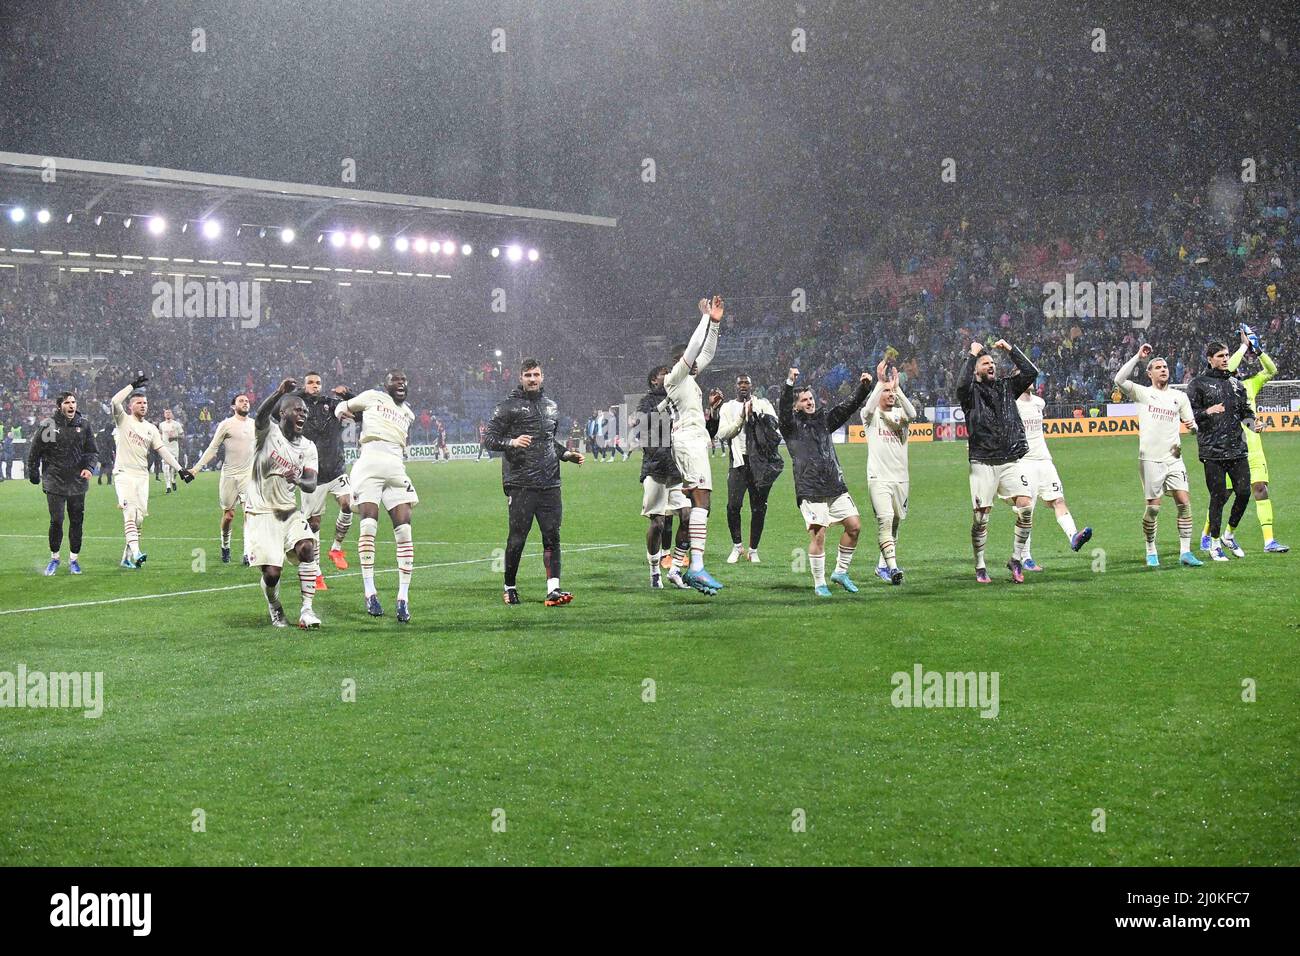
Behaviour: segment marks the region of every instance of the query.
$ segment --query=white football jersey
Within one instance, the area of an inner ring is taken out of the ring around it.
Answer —
[[[899,405],[887,411],[878,407],[862,414],[867,433],[868,449],[868,480],[907,483],[909,476],[907,443],[910,419]]]
[[[158,426],[159,432],[162,438],[169,443],[178,443],[184,435],[184,427],[178,420],[163,420]]]
[[[362,413],[360,443],[363,448],[369,443],[376,442],[388,443],[396,446],[396,450],[399,454],[406,448],[410,426],[416,417],[408,402],[398,405],[385,389],[369,389],[353,398],[339,404],[340,409],[345,408],[354,414]]]
[[[1044,434],[1044,415],[1045,401],[1040,397],[1031,393],[1027,398],[1023,397],[1017,399],[1017,409],[1023,424],[1028,445],[1028,451],[1024,458],[1031,460],[1051,460],[1051,456],[1046,444]]]
[[[306,470],[316,471],[318,467],[317,450],[313,442],[303,437],[291,442],[278,425],[270,423],[265,430],[257,433],[252,473],[245,492],[245,513],[250,514],[292,510],[298,506],[295,494],[297,487],[290,479],[296,482]]]
[[[1166,387],[1162,390],[1130,381],[1119,382],[1119,389],[1136,404],[1139,427],[1139,459],[1144,461],[1163,462],[1179,457],[1181,453],[1180,422],[1190,426],[1194,421],[1194,415],[1186,392]]]
[[[116,393],[112,400],[114,423],[115,458],[113,473],[118,475],[124,471],[147,471],[149,450],[162,447],[164,443],[156,426],[146,420],[138,420],[126,410],[123,403],[133,390],[128,386]]]

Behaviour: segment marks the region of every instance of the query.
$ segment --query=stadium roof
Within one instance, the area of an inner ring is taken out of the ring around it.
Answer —
[[[267,227],[291,226],[299,232],[354,226],[395,236],[418,224],[446,221],[447,217],[604,227],[616,227],[616,218],[550,210],[299,183],[293,183],[191,171],[0,151],[0,203],[47,201],[61,216],[69,213],[144,216],[160,213],[171,219],[196,221],[218,214],[228,222]],[[45,170],[53,168],[55,182],[46,182]]]

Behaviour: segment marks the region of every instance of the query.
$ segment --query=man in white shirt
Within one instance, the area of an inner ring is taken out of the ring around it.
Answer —
[[[141,375],[119,391],[110,400],[115,427],[114,436],[116,453],[113,471],[115,492],[124,518],[125,546],[120,567],[139,570],[148,556],[140,549],[140,529],[148,511],[149,484],[148,455],[152,449],[187,483],[193,480],[193,474],[183,468],[164,442],[157,427],[146,420],[149,400],[140,389],[148,380],[147,376]]]
[[[420,500],[405,470],[404,457],[408,443],[409,429],[416,416],[407,402],[407,377],[403,371],[393,370],[387,374],[385,388],[368,390],[337,405],[334,413],[341,421],[361,413],[360,455],[351,469],[352,507],[360,516],[358,547],[367,611],[371,616],[381,616],[383,612],[374,582],[374,552],[380,505],[387,511],[393,524],[399,579],[396,616],[399,623],[409,623],[409,588],[413,570],[413,540],[410,522],[412,508]]]
[[[720,295],[701,301],[701,319],[690,341],[674,363],[664,381],[669,408],[674,418],[672,437],[674,458],[683,479],[683,492],[692,502],[689,521],[690,541],[690,566],[683,579],[687,584],[708,595],[716,594],[723,586],[704,569],[704,556],[707,539],[707,527],[712,485],[709,449],[711,440],[706,427],[702,392],[696,378],[707,366],[715,354],[724,305]]]
[[[251,475],[255,436],[255,424],[249,417],[250,405],[248,397],[241,394],[232,398],[230,405],[232,414],[218,425],[209,444],[192,469],[196,473],[214,459],[219,449],[225,448],[219,484],[219,505],[222,511],[220,530],[221,562],[230,562],[232,526],[236,506],[242,499]],[[245,531],[244,564],[248,565],[247,535]]]
[[[743,559],[760,564],[758,549],[763,531],[770,489],[783,468],[783,461],[778,450],[770,447],[765,455],[762,448],[750,447],[758,443],[755,432],[765,418],[770,423],[772,436],[779,440],[779,426],[775,409],[767,399],[754,395],[750,377],[743,373],[736,378],[736,398],[725,403],[720,409],[717,438],[726,448],[730,461],[727,490],[727,519],[733,547],[726,563],[733,564]],[[741,511],[746,493],[749,493],[751,514],[748,550],[742,543]]]
[[[1024,427],[1029,450],[1021,461],[1030,484],[1031,509],[1039,499],[1052,504],[1057,520],[1073,551],[1078,551],[1093,537],[1091,526],[1079,530],[1065,501],[1062,484],[1045,441],[1043,424],[1045,401],[1027,389],[1017,399],[1017,409]],[[1030,552],[1032,533],[1025,540],[1022,566],[1025,571],[1039,572],[1044,569],[1035,563]]]
[[[285,379],[276,392],[266,398],[256,413],[252,473],[245,490],[246,544],[253,564],[261,569],[261,584],[273,627],[287,627],[287,621],[279,597],[279,583],[286,554],[297,565],[302,601],[298,627],[315,630],[321,623],[313,608],[317,572],[314,535],[298,507],[296,489],[308,495],[316,488],[318,460],[315,445],[301,435],[308,411],[302,397],[290,394],[298,385],[293,379]]]
[[[1123,394],[1136,404],[1139,427],[1139,463],[1146,507],[1142,522],[1146,545],[1148,566],[1157,567],[1159,563],[1156,543],[1157,521],[1162,499],[1167,494],[1175,500],[1181,564],[1193,568],[1203,564],[1191,551],[1192,519],[1187,473],[1181,450],[1180,422],[1197,431],[1190,400],[1184,392],[1169,388],[1169,365],[1164,358],[1151,358],[1153,347],[1144,343],[1137,354],[1116,373],[1115,382]],[[1147,359],[1147,373],[1152,384],[1148,387],[1131,381],[1138,363]]]
[[[897,563],[897,539],[900,522],[906,518],[910,491],[910,479],[907,442],[910,422],[916,418],[915,408],[901,390],[897,367],[889,371],[886,359],[878,363],[876,384],[863,407],[861,415],[867,433],[868,453],[868,494],[877,520],[880,557],[876,570],[876,575],[888,584],[901,585],[904,573]]]
[[[181,457],[181,443],[184,433],[184,428],[181,422],[175,419],[171,409],[164,409],[162,421],[159,425],[159,432],[175,460],[179,461]],[[167,495],[176,489],[175,478],[175,472],[164,460],[163,465],[163,478]]]

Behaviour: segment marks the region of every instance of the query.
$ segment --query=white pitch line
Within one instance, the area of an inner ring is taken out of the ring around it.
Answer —
[[[81,607],[108,605],[119,603],[220,592],[261,586],[259,581],[255,582],[208,588],[143,595],[136,595],[110,599],[6,610],[0,611],[0,616],[15,614]],[[412,570],[421,570],[473,564],[494,561],[494,557],[490,556],[485,558],[419,565],[415,565]],[[627,547],[625,544],[603,544],[599,545],[566,547],[562,553],[569,553]],[[360,570],[333,574],[330,579],[360,575]],[[396,573],[397,568],[376,569],[375,574]],[[537,557],[540,553],[530,553],[522,557]]]

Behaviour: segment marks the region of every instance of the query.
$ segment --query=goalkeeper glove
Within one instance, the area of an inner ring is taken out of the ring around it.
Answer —
[[[131,387],[134,389],[138,389],[148,382],[149,378],[147,375],[141,374],[131,381]]]
[[[195,476],[189,469],[182,469],[179,473],[179,475],[186,484],[190,483],[194,480]]]
[[[28,477],[30,482],[35,485],[39,485],[41,482],[39,471],[36,471],[29,473]]]

